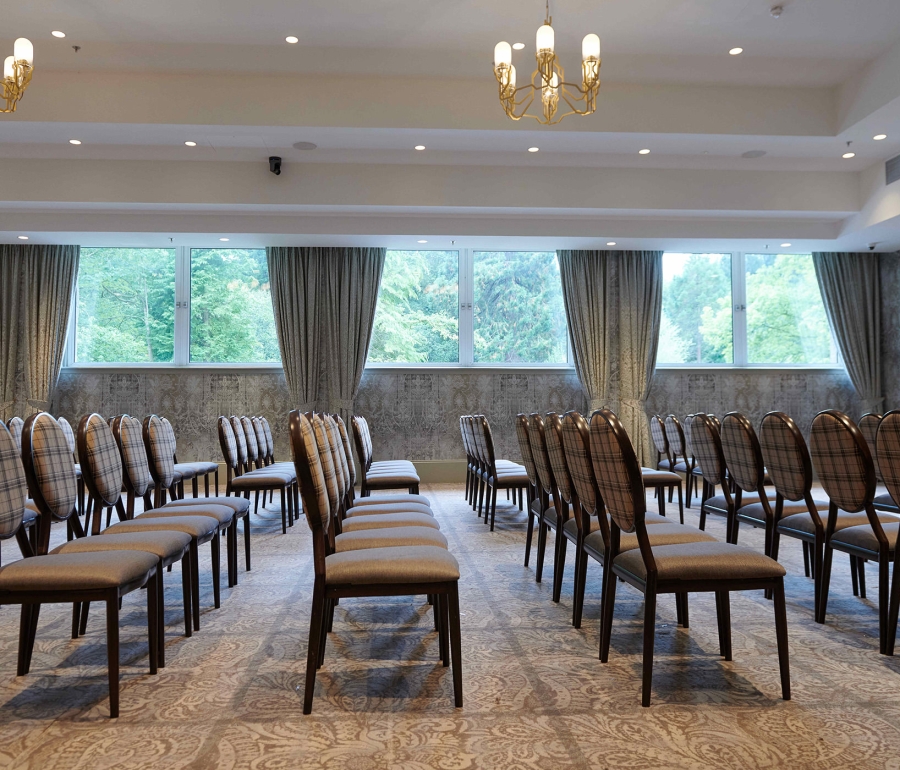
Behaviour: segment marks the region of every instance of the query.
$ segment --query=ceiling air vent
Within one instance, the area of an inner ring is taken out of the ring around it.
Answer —
[[[889,185],[894,182],[900,180],[900,156],[897,156],[885,162],[886,184]]]

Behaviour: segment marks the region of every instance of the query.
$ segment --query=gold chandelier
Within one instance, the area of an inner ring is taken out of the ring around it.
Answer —
[[[513,120],[519,120],[524,117],[533,118],[543,125],[554,125],[569,115],[590,115],[596,111],[596,98],[600,85],[599,75],[600,65],[600,41],[598,36],[592,33],[585,36],[582,43],[582,84],[566,82],[563,68],[559,63],[554,48],[554,34],[548,0],[544,25],[536,31],[536,55],[537,69],[533,72],[529,83],[516,87],[516,68],[512,64],[512,49],[508,42],[500,42],[494,48],[494,72],[499,85],[499,99],[506,115]],[[537,114],[528,111],[540,93],[541,113]],[[558,115],[560,100],[568,107],[569,111]]]
[[[15,112],[18,103],[30,83],[33,72],[33,45],[27,38],[17,38],[14,44],[14,54],[5,58],[3,70],[2,88],[0,92],[0,97],[5,103],[5,108],[0,108],[0,113],[8,113]]]

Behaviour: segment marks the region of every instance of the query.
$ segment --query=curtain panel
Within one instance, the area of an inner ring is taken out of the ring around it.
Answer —
[[[293,404],[302,411],[317,410],[338,413],[347,421],[352,414],[368,352],[386,249],[364,248],[272,247],[266,250],[276,326],[284,371]]]
[[[0,416],[7,420],[15,413],[25,414],[36,411],[50,411],[62,363],[71,307],[77,279],[80,250],[79,246],[52,245],[42,246],[0,245]]]
[[[878,254],[865,253],[815,252],[813,256],[816,275],[827,316],[850,378],[862,402],[863,412],[882,412],[884,400],[881,367],[881,290]]]

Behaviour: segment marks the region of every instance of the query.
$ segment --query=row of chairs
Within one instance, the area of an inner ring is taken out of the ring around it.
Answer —
[[[490,517],[490,530],[494,530],[498,490],[506,490],[507,499],[512,495],[513,504],[518,504],[519,511],[523,510],[523,492],[530,489],[529,478],[525,466],[503,459],[497,459],[491,429],[487,419],[484,415],[465,415],[460,417],[460,429],[467,462],[465,493],[465,498],[480,517],[484,511],[485,524]],[[529,494],[528,503],[529,509],[532,501]]]
[[[147,587],[149,662],[152,675],[165,665],[163,597],[163,573],[180,560],[186,637],[200,628],[199,547],[209,542],[215,608],[220,606],[220,534],[226,533],[229,587],[237,584],[237,523],[243,519],[249,571],[249,501],[239,496],[162,500],[162,490],[175,486],[174,445],[164,421],[154,414],[142,422],[125,414],[108,421],[96,413],[84,417],[79,423],[76,442],[87,499],[85,521],[93,524],[86,529],[77,515],[77,480],[71,445],[61,424],[48,413],[37,413],[23,423],[20,447],[5,425],[0,430],[0,540],[16,536],[24,558],[0,568],[0,604],[22,605],[17,673],[25,676],[30,668],[41,604],[73,603],[72,637],[77,638],[85,633],[90,602],[100,601],[106,605],[110,716],[119,715],[119,610],[121,597],[140,588]],[[72,539],[49,551],[52,523],[65,521]],[[37,536],[32,540],[20,536],[29,506],[35,513]],[[120,521],[102,529],[103,513],[115,509]],[[144,500],[144,513],[134,513],[137,498]],[[149,492],[156,485],[155,502]]]
[[[439,636],[440,657],[445,668],[451,663],[455,706],[462,707],[461,646],[458,592],[459,568],[426,498],[416,493],[355,497],[353,460],[342,419],[336,415],[292,411],[289,418],[290,439],[303,501],[303,510],[313,535],[314,580],[303,709],[305,714],[311,713],[317,669],[323,665],[327,635],[333,628],[335,605],[343,598],[381,596],[426,595],[433,606],[435,628]]]
[[[403,489],[407,489],[409,494],[419,494],[420,478],[412,462],[405,460],[373,461],[373,444],[367,420],[363,416],[355,415],[351,418],[361,474],[361,497],[369,497],[372,491]]]

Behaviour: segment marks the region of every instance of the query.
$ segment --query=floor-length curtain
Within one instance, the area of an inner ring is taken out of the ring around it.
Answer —
[[[588,414],[606,405],[609,384],[611,343],[608,333],[612,301],[610,294],[611,275],[610,252],[585,250],[561,250],[556,253],[559,259],[563,297],[576,372],[588,402]]]
[[[385,249],[353,248],[275,247],[266,249],[275,319],[283,366],[292,402],[298,409],[338,412],[347,420],[352,413],[367,355],[385,255]]]
[[[41,246],[0,246],[0,323],[0,397],[4,419],[15,409],[14,404],[24,405],[32,411],[50,410],[62,363],[72,301],[77,278],[80,250],[78,246],[51,245]]]
[[[881,293],[878,254],[850,253],[812,253],[816,274],[827,316],[850,378],[861,399],[863,412],[881,412],[884,402],[880,359],[881,343]]]
[[[620,253],[618,266],[619,300],[619,416],[630,436],[639,462],[649,466],[652,458],[649,436],[649,426],[645,407],[654,374],[659,337],[662,299],[662,251],[629,251]]]

